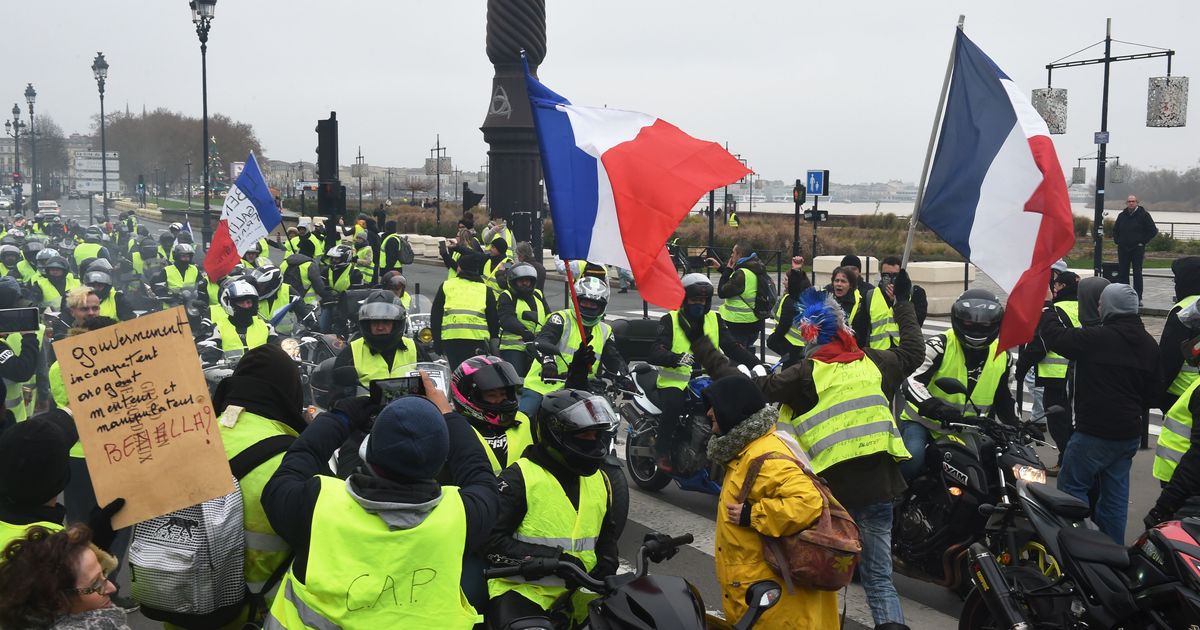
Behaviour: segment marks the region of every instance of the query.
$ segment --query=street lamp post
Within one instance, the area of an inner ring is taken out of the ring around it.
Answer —
[[[204,197],[202,228],[202,240],[206,251],[211,237],[210,201],[209,144],[207,94],[207,77],[206,56],[208,36],[215,13],[216,0],[191,0],[189,3],[192,13],[193,20],[200,43],[202,62],[202,123],[204,171],[203,181]]]
[[[21,212],[23,203],[22,194],[22,184],[20,180],[20,158],[19,149],[21,130],[26,126],[20,119],[20,110],[18,105],[14,103],[12,111],[13,119],[5,122],[6,133],[10,136],[14,138],[14,157],[15,161],[14,170],[14,209],[10,214]]]
[[[440,145],[440,134],[437,134],[435,147],[430,150],[435,160],[435,186],[436,190],[435,205],[435,220],[436,224],[440,225],[440,187],[441,165],[441,160],[447,150],[447,148]]]
[[[107,205],[108,201],[107,188],[107,172],[105,130],[104,96],[107,73],[109,66],[102,52],[98,52],[93,62],[92,69],[97,82],[100,102],[101,159],[102,163],[102,208],[106,222],[108,218]],[[89,222],[94,225],[94,217],[90,212]],[[91,194],[89,190],[89,199]]]
[[[189,211],[191,208],[191,169],[192,163],[189,159],[185,164],[187,171],[187,190],[186,194],[187,198],[187,207]]]
[[[38,179],[38,173],[36,157],[36,133],[34,113],[34,107],[36,99],[36,92],[31,83],[28,83],[24,93],[29,109],[29,129],[28,134],[30,139],[31,147],[32,192],[31,201],[31,210],[36,211],[39,194],[38,188],[39,184]]]

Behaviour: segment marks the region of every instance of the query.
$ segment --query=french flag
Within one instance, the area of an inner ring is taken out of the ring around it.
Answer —
[[[693,138],[667,122],[650,115],[628,111],[574,105],[533,78],[526,65],[526,82],[535,124],[559,256],[565,260],[585,260],[631,269],[643,299],[660,307],[675,310],[681,305],[684,293],[677,272],[665,248],[666,241],[702,194],[740,179],[750,171],[718,144]]]
[[[261,239],[266,237],[282,220],[281,214],[252,153],[247,158],[244,167],[225,199],[219,224],[204,259],[205,270],[211,280],[218,280],[239,264],[242,255]]]
[[[983,271],[1009,294],[999,338],[999,349],[1006,349],[1028,342],[1034,334],[1047,290],[1051,265],[1070,251],[1074,244],[1073,218],[1063,173],[1046,124],[1012,80],[960,30],[956,34],[953,72],[936,152],[918,219]]]

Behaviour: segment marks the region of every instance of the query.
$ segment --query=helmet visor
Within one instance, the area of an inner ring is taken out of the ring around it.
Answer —
[[[609,431],[617,422],[615,413],[607,400],[599,396],[591,396],[565,409],[554,414],[555,429],[563,433],[577,433],[590,430]]]
[[[506,362],[498,362],[487,366],[491,369],[482,369],[477,371],[472,375],[477,390],[482,391],[522,386],[523,380],[512,365]]]
[[[391,321],[397,321],[403,318],[404,313],[402,307],[394,303],[386,302],[370,302],[360,306],[358,318],[361,321],[386,320]]]

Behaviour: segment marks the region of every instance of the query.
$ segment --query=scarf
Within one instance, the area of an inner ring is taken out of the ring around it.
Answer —
[[[768,405],[740,423],[725,435],[714,435],[710,438],[706,450],[708,458],[712,461],[724,464],[737,457],[749,443],[775,430],[778,411],[774,406]]]

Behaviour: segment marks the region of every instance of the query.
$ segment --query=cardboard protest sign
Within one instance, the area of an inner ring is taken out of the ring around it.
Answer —
[[[113,517],[114,527],[123,527],[233,492],[232,477],[187,317],[182,306],[165,311],[149,314],[96,331],[64,339],[53,343],[99,506],[121,496],[127,505]]]

